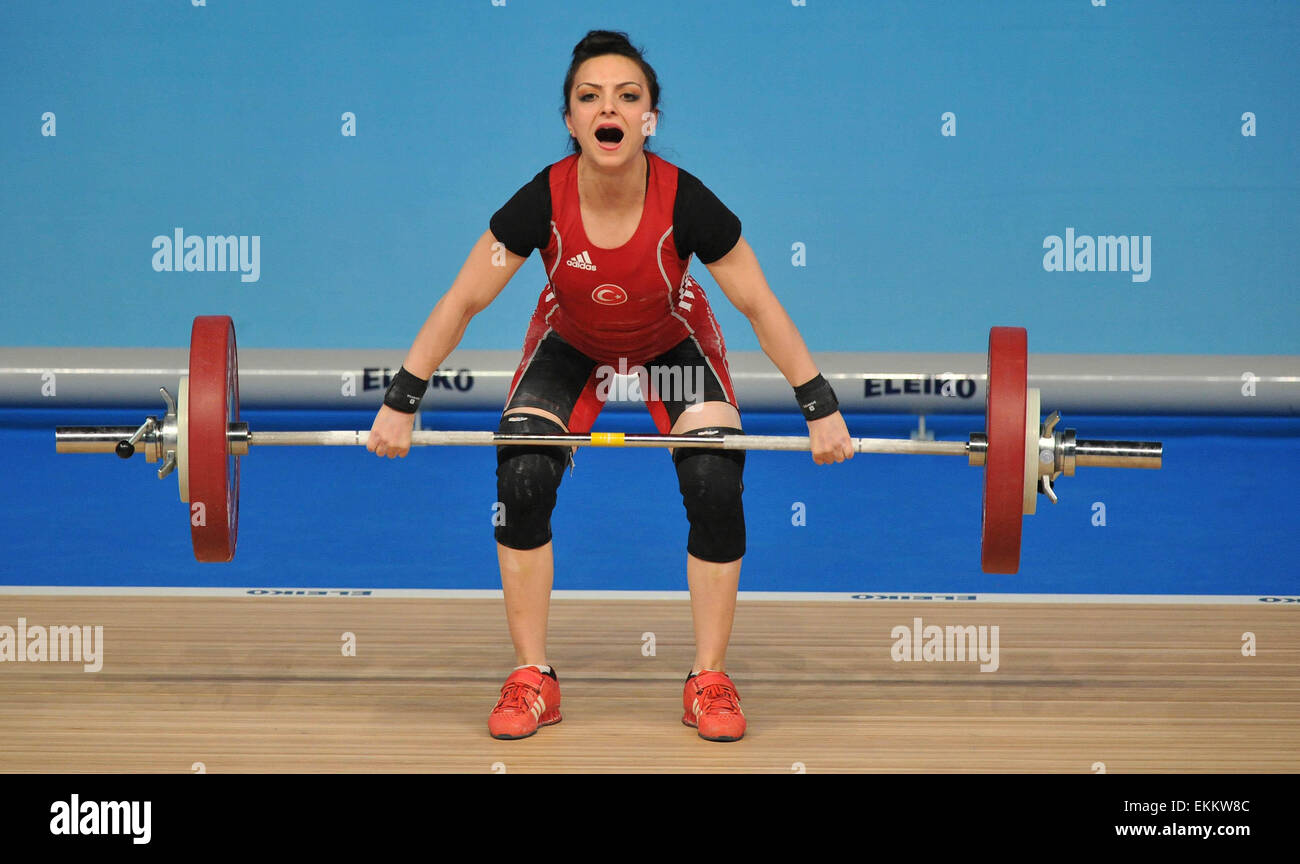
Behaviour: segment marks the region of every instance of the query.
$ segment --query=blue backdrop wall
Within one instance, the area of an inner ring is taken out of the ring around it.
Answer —
[[[194,314],[232,313],[245,347],[405,347],[498,206],[543,166],[566,155],[560,88],[572,45],[590,28],[624,29],[645,48],[665,87],[656,150],[701,178],[743,219],[745,235],[813,350],[984,350],[987,325],[1012,322],[1031,328],[1031,351],[1300,354],[1300,105],[1300,3],[1191,0],[898,0],[655,0],[472,0],[433,2],[190,0],[119,3],[54,1],[0,4],[0,345],[185,345]],[[497,302],[470,325],[464,348],[517,348],[543,274],[535,254]],[[184,234],[246,236],[249,266],[229,272],[156,272],[154,237]],[[1048,246],[1074,237],[1137,237],[1127,269],[1055,271]],[[756,339],[738,312],[715,301],[731,349],[757,350]]]

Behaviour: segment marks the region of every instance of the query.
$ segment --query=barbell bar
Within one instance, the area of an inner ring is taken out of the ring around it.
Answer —
[[[176,472],[181,500],[190,505],[192,547],[199,562],[232,561],[238,534],[239,460],[255,446],[366,446],[369,432],[357,430],[315,431],[255,431],[239,419],[238,360],[233,321],[227,316],[198,316],[192,327],[189,374],[180,380],[177,399],[160,387],[167,410],[161,418],[150,416],[139,426],[57,427],[56,453],[115,453],[125,459],[142,450],[147,462],[161,461],[159,479]],[[1079,467],[1160,469],[1164,450],[1160,442],[1080,440],[1073,429],[1058,430],[1059,411],[1041,421],[1039,390],[1027,387],[1027,332],[1021,327],[993,327],[990,332],[987,373],[985,433],[971,433],[966,441],[926,441],[885,438],[851,438],[854,453],[965,456],[970,465],[985,468],[980,549],[984,572],[1014,574],[1019,568],[1023,516],[1034,514],[1039,493],[1057,502],[1054,484],[1061,475],[1072,476]],[[756,435],[667,435],[606,432],[551,434],[510,434],[497,432],[413,430],[411,446],[489,446],[530,444],[619,447],[698,447],[748,450],[809,451],[809,437]]]

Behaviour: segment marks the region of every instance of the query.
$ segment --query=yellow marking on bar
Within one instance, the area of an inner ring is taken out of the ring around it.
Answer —
[[[620,432],[593,432],[591,435],[591,446],[624,446],[624,433]]]

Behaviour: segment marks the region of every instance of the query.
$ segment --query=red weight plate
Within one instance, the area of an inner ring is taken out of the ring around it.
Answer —
[[[1024,328],[995,327],[990,330],[986,393],[986,421],[987,449],[985,465],[982,529],[982,564],[985,573],[1011,574],[1017,572],[1019,565],[1023,514],[1027,396],[1027,333]]]
[[[228,424],[239,420],[239,407],[237,352],[233,320],[227,316],[200,316],[195,318],[192,330],[189,369],[189,392],[188,445],[191,535],[195,558],[201,562],[226,562],[232,560],[236,547],[238,520],[239,471],[238,457],[230,455],[227,437]]]

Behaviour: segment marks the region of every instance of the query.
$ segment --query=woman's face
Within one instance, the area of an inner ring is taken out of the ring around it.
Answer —
[[[578,68],[570,94],[566,125],[581,147],[583,158],[588,158],[603,168],[619,168],[641,157],[647,131],[653,132],[658,113],[651,108],[648,84],[638,64],[629,58],[618,55],[605,55],[589,59]],[[648,112],[651,116],[643,119]]]

